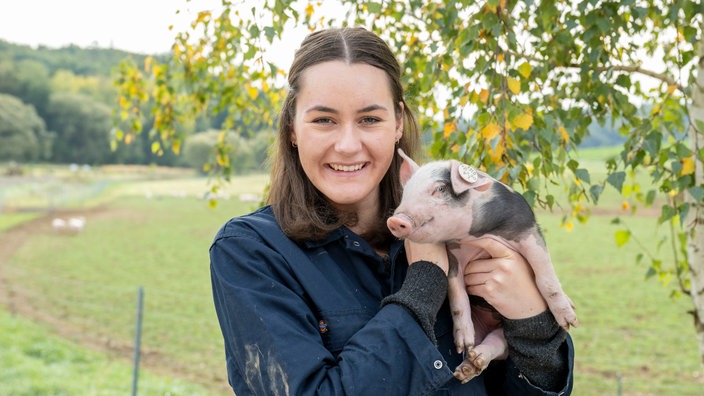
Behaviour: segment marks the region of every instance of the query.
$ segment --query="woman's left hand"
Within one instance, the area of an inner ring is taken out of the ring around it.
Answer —
[[[465,267],[464,279],[468,294],[482,297],[505,317],[509,319],[522,319],[534,316],[543,312],[547,309],[547,305],[536,285],[532,269],[522,255],[490,237],[477,240],[474,245],[483,249],[489,254],[491,258],[472,261]]]

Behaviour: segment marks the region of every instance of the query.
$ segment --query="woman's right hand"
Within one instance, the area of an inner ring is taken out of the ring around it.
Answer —
[[[417,243],[406,239],[404,243],[408,262],[411,265],[416,262],[421,261],[426,261],[434,263],[442,269],[445,273],[447,275],[449,268],[448,254],[444,243]]]

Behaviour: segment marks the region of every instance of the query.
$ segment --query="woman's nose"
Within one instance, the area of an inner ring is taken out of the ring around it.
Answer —
[[[346,124],[341,127],[338,139],[335,145],[336,151],[344,153],[352,153],[360,150],[362,146],[361,138],[361,134],[359,130],[353,125]]]

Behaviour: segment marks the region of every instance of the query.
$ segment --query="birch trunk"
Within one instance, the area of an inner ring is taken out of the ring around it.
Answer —
[[[701,363],[704,368],[704,229],[704,204],[693,200],[690,195],[686,195],[692,205],[686,224],[691,228],[688,234],[687,247],[689,258],[689,267],[691,282],[690,292],[694,307],[693,313],[696,336],[698,340]],[[696,154],[702,147],[704,142],[704,132],[701,127],[704,122],[704,37],[699,44],[699,58],[696,82],[692,88],[692,102],[690,113],[692,125],[688,130],[691,147]],[[701,161],[696,161],[695,184],[700,186],[704,181],[704,168]]]

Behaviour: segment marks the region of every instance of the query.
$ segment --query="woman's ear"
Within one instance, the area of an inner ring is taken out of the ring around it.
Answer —
[[[396,118],[396,131],[395,140],[398,142],[401,138],[403,134],[404,124],[404,111],[405,109],[403,101],[399,102],[399,108],[400,110]]]

